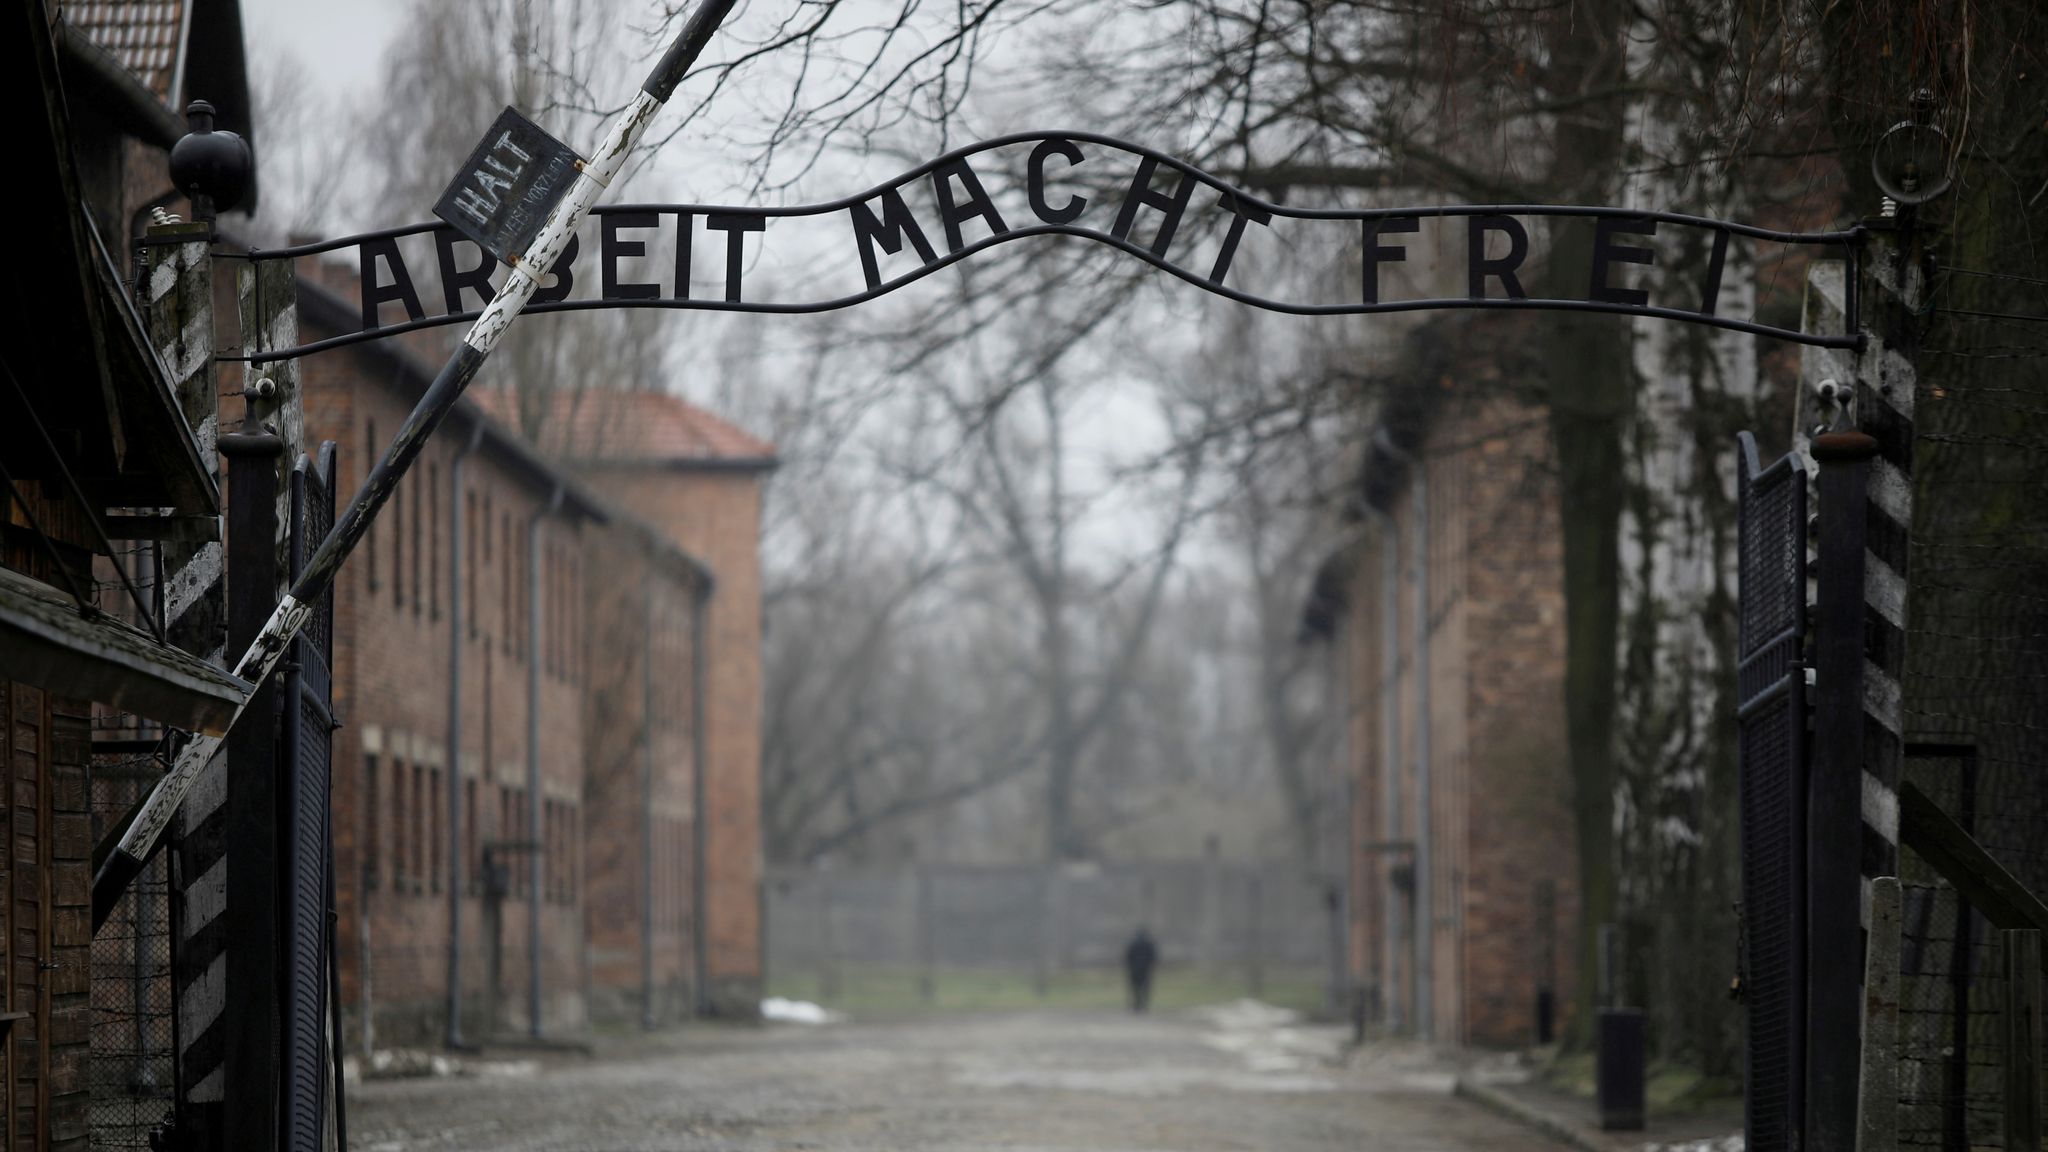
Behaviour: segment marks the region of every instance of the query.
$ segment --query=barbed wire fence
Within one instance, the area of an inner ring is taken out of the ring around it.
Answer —
[[[175,1054],[169,854],[159,852],[133,884],[91,943],[91,1032],[87,1076],[89,1089],[88,1138],[93,1149],[150,1149],[152,1131],[171,1120],[175,1099]],[[92,835],[97,843],[145,794],[166,765],[157,753],[128,751],[149,737],[135,735],[132,718],[119,714],[96,718],[95,735],[114,733],[97,743],[89,785]],[[98,748],[112,745],[122,750],[102,753]]]
[[[2029,275],[2035,262],[2027,245],[2013,245],[1972,258],[1990,267],[1938,269],[1923,316],[1915,420],[1918,432],[1904,713],[1909,744],[1903,774],[2031,891],[2048,895],[2048,579],[2048,344],[2048,281]],[[1910,848],[1902,848],[1900,1146],[1957,1152],[2003,1146],[2004,1061],[2001,1022],[2006,983],[1997,929]]]
[[[175,1017],[169,852],[151,860],[91,942],[90,1041],[86,1073],[88,1089],[87,1135],[91,1149],[151,1149],[153,1131],[171,1122],[176,1101]],[[87,802],[92,843],[99,844],[146,794],[169,765],[163,727],[125,712],[101,708],[94,714]],[[161,628],[165,586],[160,547],[155,541],[122,542],[110,555],[97,558],[85,580],[86,591],[104,611],[146,632]]]

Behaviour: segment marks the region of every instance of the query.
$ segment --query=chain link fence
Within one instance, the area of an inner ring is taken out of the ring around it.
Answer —
[[[88,1138],[92,1149],[149,1149],[151,1130],[170,1121],[175,1100],[174,1031],[168,853],[160,852],[139,876],[93,940],[91,955],[91,1032],[88,1071]],[[165,766],[154,754],[127,750],[145,740],[124,733],[96,743],[90,787],[93,838],[97,844],[144,795]],[[98,752],[110,744],[123,751]]]
[[[2048,282],[2040,279],[2032,245],[1963,245],[1953,262],[1939,262],[1919,327],[1911,587],[1903,706],[1909,744],[1903,775],[1980,843],[1997,862],[2036,894],[2048,895],[2048,584],[2048,502],[2041,499],[2048,452]],[[1911,850],[1902,847],[1900,1146],[1957,1152],[2004,1146],[2002,1016],[2005,982],[1998,931]]]
[[[1282,986],[1320,988],[1330,972],[1334,905],[1328,883],[1290,865],[1252,866],[1197,860],[1055,867],[935,865],[922,868],[770,869],[766,880],[767,960],[773,982],[814,984],[818,996],[832,1001],[850,976],[924,981],[941,970],[1010,974],[1040,987],[1063,974],[1120,971],[1125,946],[1140,925],[1149,929],[1167,967],[1207,974],[1216,988],[1254,997]]]
[[[1961,1152],[1974,1148],[2002,1147],[2003,1082],[2000,1019],[2004,980],[1996,931],[1910,847],[1901,849],[1902,920],[1900,1006],[1899,1146]],[[1976,759],[1967,749],[1920,747],[1907,762],[1904,775],[1968,830],[1976,833],[1981,816]]]

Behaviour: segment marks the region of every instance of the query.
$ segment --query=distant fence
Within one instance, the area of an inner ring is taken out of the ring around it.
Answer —
[[[131,886],[92,943],[90,1051],[86,1070],[89,1091],[88,1136],[92,1149],[150,1149],[152,1131],[172,1121],[176,1080],[173,1060],[169,853],[158,853]],[[91,782],[91,830],[96,842],[143,796],[163,766],[149,754],[95,754]]]
[[[989,867],[953,865],[881,869],[770,868],[766,885],[767,961],[772,979],[816,975],[825,989],[846,969],[980,969],[1025,972],[1042,981],[1060,972],[1120,966],[1124,947],[1140,924],[1150,928],[1166,966],[1194,966],[1226,978],[1241,977],[1248,993],[1257,993],[1269,975],[1324,977],[1332,968],[1334,906],[1328,883],[1293,864],[1247,866],[1198,860],[1131,864]]]
[[[2010,974],[2005,970],[1999,930],[1909,846],[1901,852],[1902,920],[1898,1147],[1959,1152],[2008,1146],[2004,1129],[2010,1061],[2002,1018]],[[1983,756],[1975,744],[1929,745],[1909,745],[1904,774],[2021,883],[2035,893],[2048,892],[2048,847],[2039,834],[2048,824],[2048,778],[2037,767]]]

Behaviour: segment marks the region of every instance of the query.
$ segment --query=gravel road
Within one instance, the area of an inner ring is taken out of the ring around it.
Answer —
[[[1543,1140],[1448,1094],[1449,1073],[1409,1048],[1368,1048],[1343,1060],[1340,1031],[1294,1024],[1278,1010],[1247,1004],[1144,1018],[1113,1014],[1049,1013],[927,1018],[909,1022],[700,1028],[611,1047],[597,1057],[486,1063],[473,1075],[363,1083],[349,1093],[350,1144],[360,1152],[650,1152],[675,1149],[815,1149],[824,1152],[998,1149],[1014,1152],[1309,1152],[1543,1152]]]

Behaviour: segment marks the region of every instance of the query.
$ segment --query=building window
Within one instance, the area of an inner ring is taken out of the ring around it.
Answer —
[[[516,561],[513,536],[510,525],[510,514],[507,510],[501,516],[500,538],[503,543],[503,565],[501,575],[501,630],[500,641],[501,651],[509,657],[513,649],[513,635],[516,623],[514,574]]]
[[[570,567],[570,601],[568,613],[570,656],[569,680],[580,683],[584,675],[584,648],[582,631],[583,599],[581,595],[581,555],[572,551]]]
[[[430,619],[440,619],[440,539],[438,528],[441,490],[438,485],[438,466],[429,462],[427,474],[428,495],[426,508],[428,523],[429,550],[428,569],[428,593],[430,609]]]
[[[531,824],[526,792],[522,789],[513,789],[515,840],[521,843],[530,845],[535,837]],[[529,869],[521,867],[517,873],[513,886],[520,899],[531,899],[534,895],[531,890]]]
[[[412,892],[422,891],[422,875],[426,869],[424,824],[426,816],[426,771],[423,765],[416,763],[412,766],[411,781],[412,790],[409,850],[411,854],[409,870]]]
[[[560,620],[561,616],[561,561],[560,550],[551,540],[547,546],[547,583],[543,621],[547,638],[547,659],[546,668],[549,674],[559,677],[561,668]]]
[[[373,529],[365,534],[364,543],[366,551],[366,573],[368,589],[373,593],[380,587],[377,548],[377,532]],[[366,448],[363,465],[365,477],[379,458],[379,447],[375,420],[367,420],[365,438]]]
[[[656,854],[657,868],[658,918],[663,928],[672,928],[674,924],[673,915],[674,884],[669,868],[673,842],[672,829],[668,820],[662,819],[658,825],[659,830],[658,849]]]
[[[364,754],[364,793],[363,808],[365,823],[365,834],[363,838],[362,881],[364,892],[374,891],[380,879],[383,824],[379,792],[379,763],[376,754]]]
[[[539,613],[541,651],[539,656],[545,674],[552,675],[555,669],[554,658],[555,649],[553,623],[555,605],[554,588],[555,554],[551,543],[544,539],[540,545],[541,554],[538,574],[539,586],[536,592],[536,606]]]
[[[392,583],[395,607],[402,608],[404,604],[405,502],[404,497],[405,487],[401,484],[393,488],[391,500],[392,512]]]
[[[478,633],[477,571],[479,567],[477,509],[476,493],[472,490],[464,494],[465,504],[465,536],[466,550],[464,571],[456,576],[466,581],[465,602],[468,635],[473,639]]]
[[[467,890],[473,894],[481,891],[481,860],[479,852],[480,834],[478,823],[477,780],[472,777],[464,780],[464,840],[463,855],[467,880]]]
[[[403,890],[409,863],[407,831],[408,816],[407,795],[407,769],[405,763],[394,758],[391,765],[391,784],[392,869],[394,890]]]
[[[426,868],[429,889],[436,892],[441,891],[443,874],[443,808],[442,774],[440,769],[430,769],[428,781],[429,800],[427,805],[428,817],[427,836],[429,848]]]
[[[416,617],[420,614],[422,607],[422,525],[425,518],[422,507],[421,494],[422,478],[416,470],[411,477],[413,513],[411,524],[411,604]]]
[[[498,839],[502,842],[514,839],[515,820],[513,792],[509,785],[501,785],[499,799]],[[504,896],[509,898],[516,893],[516,881],[508,874]]]
[[[541,843],[542,860],[541,881],[541,899],[547,903],[555,903],[558,897],[558,886],[556,877],[558,824],[556,802],[550,799],[543,799],[541,806],[541,827],[539,839]]]
[[[567,900],[572,904],[576,901],[578,892],[577,887],[579,874],[578,859],[579,817],[580,809],[573,803],[568,806],[565,833],[564,862],[566,873]]]
[[[558,851],[559,829],[559,815],[557,801],[544,799],[542,807],[543,875],[544,900],[549,903],[558,902],[560,889],[558,873],[559,865]]]

